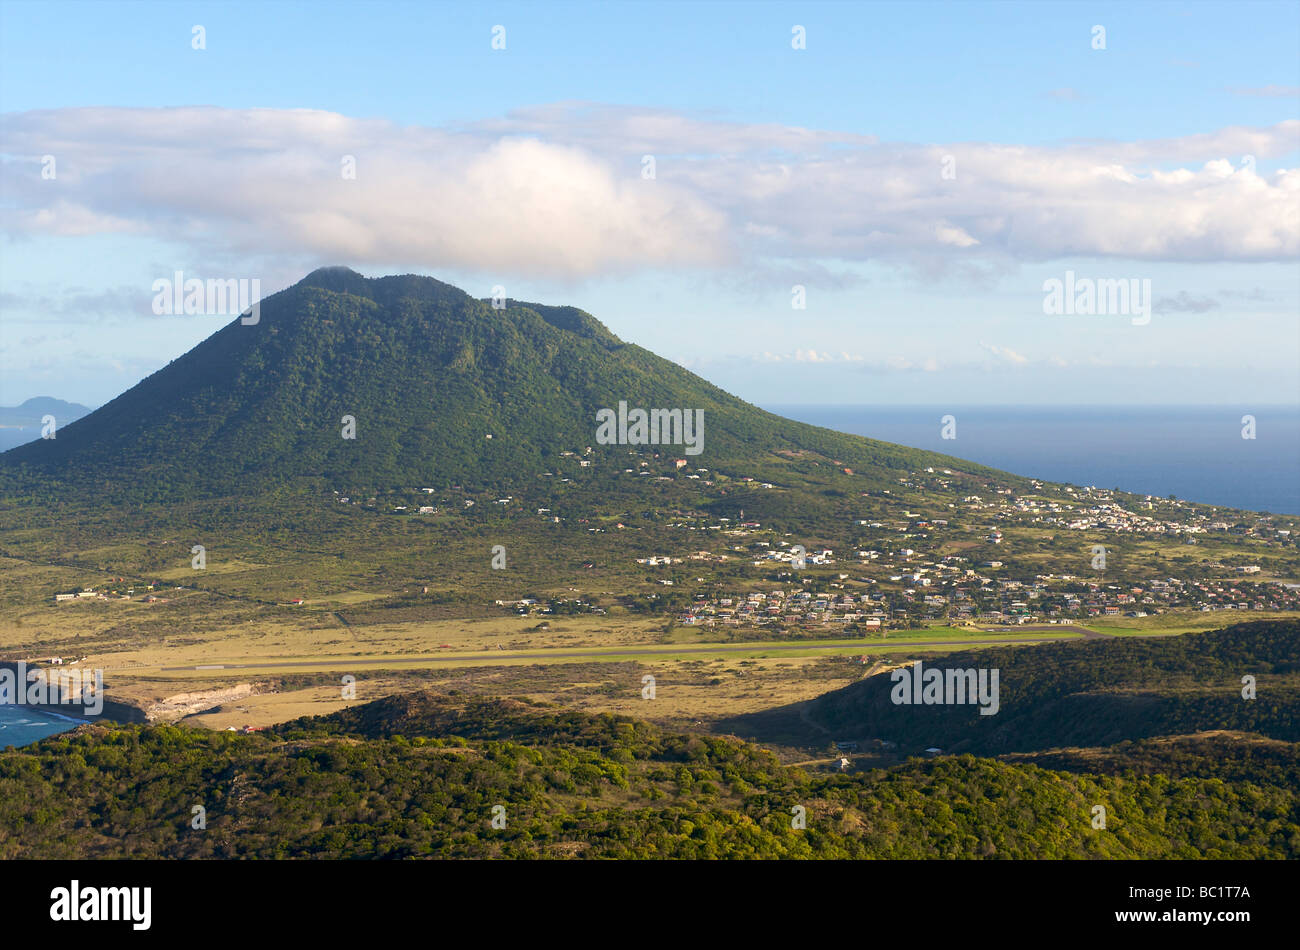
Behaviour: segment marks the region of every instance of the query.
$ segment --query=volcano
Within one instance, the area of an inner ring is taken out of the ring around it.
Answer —
[[[797,471],[812,464],[851,469],[866,485],[897,481],[899,473],[931,464],[989,476],[993,470],[945,456],[852,436],[782,418],[738,399],[678,365],[617,337],[593,316],[573,307],[477,299],[448,284],[416,274],[369,279],[343,266],[320,269],[261,303],[260,319],[251,325],[237,319],[103,407],[59,429],[56,435],[0,454],[0,476],[13,485],[66,485],[163,497],[204,497],[303,483],[334,485],[506,487],[535,479],[561,452],[574,451],[622,468],[638,447],[681,457],[694,468]],[[645,412],[658,446],[638,426],[637,410]],[[699,424],[683,438],[681,422]]]

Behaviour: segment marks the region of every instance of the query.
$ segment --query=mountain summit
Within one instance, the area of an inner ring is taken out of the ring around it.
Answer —
[[[622,342],[594,317],[578,309],[506,300],[502,309],[433,278],[408,274],[370,279],[342,266],[315,270],[296,285],[263,300],[256,325],[236,319],[188,352],[91,414],[59,430],[55,440],[43,440],[0,454],[0,471],[14,478],[152,486],[151,494],[231,494],[310,478],[332,486],[505,485],[535,479],[560,452],[593,449],[594,457],[625,468],[635,444],[599,444],[598,413],[626,415],[641,409],[678,410],[703,421],[703,439],[691,467],[788,464],[794,460],[823,459],[865,474],[892,475],[928,461],[988,472],[979,466],[787,420],[752,406],[637,345]],[[677,456],[692,455],[679,443],[650,449]]]

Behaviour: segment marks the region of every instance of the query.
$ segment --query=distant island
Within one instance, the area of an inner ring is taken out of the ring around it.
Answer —
[[[83,405],[47,396],[36,396],[28,399],[16,406],[0,406],[0,453],[41,437],[45,417],[54,416],[56,428],[91,414],[92,409]]]

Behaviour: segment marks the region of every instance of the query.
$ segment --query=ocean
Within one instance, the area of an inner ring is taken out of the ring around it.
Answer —
[[[763,408],[783,416],[837,430],[968,459],[1023,476],[1184,499],[1202,503],[1283,514],[1300,514],[1300,406],[1219,407],[992,407],[771,405]],[[955,416],[956,439],[941,438],[941,417]],[[1255,417],[1255,439],[1242,438],[1243,415]]]
[[[0,749],[10,746],[19,747],[27,745],[52,735],[71,730],[82,721],[63,717],[22,706],[12,705],[0,705]]]

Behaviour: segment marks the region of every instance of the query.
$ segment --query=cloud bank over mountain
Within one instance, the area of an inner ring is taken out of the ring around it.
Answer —
[[[871,135],[694,117],[673,111],[561,102],[461,126],[430,128],[304,109],[80,108],[29,111],[6,116],[8,200],[1,220],[10,236],[128,234],[185,242],[222,257],[281,253],[389,267],[437,268],[578,280],[659,268],[741,269],[758,265],[887,260],[928,268],[979,263],[996,267],[1079,255],[1163,262],[1274,262],[1300,254],[1300,169],[1264,167],[1300,148],[1300,120],[1149,141],[1061,143],[1048,148],[1004,143],[883,143]],[[55,178],[41,178],[43,157],[54,156]]]

